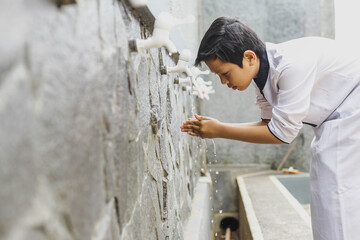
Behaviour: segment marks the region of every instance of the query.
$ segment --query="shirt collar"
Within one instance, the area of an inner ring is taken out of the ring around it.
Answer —
[[[263,94],[262,90],[263,90],[267,80],[269,71],[269,64],[266,49],[260,57],[260,63],[259,70],[257,78],[254,78],[254,80],[261,93]]]

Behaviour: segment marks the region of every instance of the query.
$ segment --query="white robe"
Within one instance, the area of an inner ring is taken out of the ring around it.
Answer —
[[[315,133],[315,137],[312,143],[312,157],[310,173],[311,207],[313,234],[315,240],[353,240],[360,239],[360,58],[352,50],[329,39],[312,37],[298,39],[279,44],[266,43],[267,55],[269,63],[269,74],[263,89],[259,89],[258,83],[253,82],[257,91],[257,103],[261,110],[262,119],[271,119],[268,128],[273,135],[282,141],[288,143],[292,141],[297,135],[304,123],[312,125]]]

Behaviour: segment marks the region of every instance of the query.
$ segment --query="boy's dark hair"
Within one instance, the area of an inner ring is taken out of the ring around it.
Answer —
[[[198,66],[202,61],[211,60],[218,58],[222,61],[236,64],[242,67],[242,63],[244,52],[245,50],[253,50],[259,58],[265,52],[265,44],[262,42],[254,31],[244,24],[237,18],[233,17],[220,17],[215,20],[205,34],[201,42],[195,62],[195,66]]]

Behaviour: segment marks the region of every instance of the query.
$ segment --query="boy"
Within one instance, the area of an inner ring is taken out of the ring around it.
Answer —
[[[311,144],[312,156],[310,171],[311,207],[313,234],[315,240],[349,240],[360,239],[360,59],[351,51],[346,50],[333,40],[321,38],[302,38],[279,44],[263,43],[253,31],[236,18],[222,17],[215,20],[202,39],[195,64],[199,65],[203,60],[211,71],[219,75],[222,83],[235,90],[244,91],[252,82],[256,89],[257,103],[261,110],[261,122],[230,124],[221,122],[212,118],[195,115],[195,118],[186,120],[181,127],[182,132],[186,132],[192,136],[198,136],[204,138],[224,138],[256,143],[278,144],[291,142],[305,123],[313,126],[315,136]]]

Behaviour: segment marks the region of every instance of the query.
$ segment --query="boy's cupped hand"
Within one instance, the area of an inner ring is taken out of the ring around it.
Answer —
[[[203,138],[215,138],[219,137],[219,131],[221,124],[219,121],[213,118],[202,116],[195,114],[195,118],[190,118],[187,120],[183,122],[182,126],[180,126],[182,132],[186,132],[190,135],[193,136],[197,136]]]

